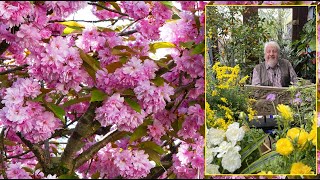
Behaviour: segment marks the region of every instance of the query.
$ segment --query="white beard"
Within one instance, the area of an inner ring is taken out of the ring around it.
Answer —
[[[271,67],[272,68],[274,68],[278,62],[276,59],[269,59],[269,61],[267,61],[267,65]]]

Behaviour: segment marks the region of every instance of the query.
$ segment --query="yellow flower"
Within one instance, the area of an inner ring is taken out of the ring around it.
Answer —
[[[214,96],[216,96],[218,94],[216,90],[213,90],[211,95]]]
[[[312,129],[309,134],[308,139],[308,140],[313,142],[311,143],[315,146],[316,146],[317,140],[317,127],[315,126],[313,126]]]
[[[223,97],[222,96],[221,101],[224,101],[222,102],[227,103],[227,99]]]
[[[229,124],[226,123],[224,119],[220,118],[219,118],[215,121],[214,126],[220,128],[218,129],[222,129],[226,130],[228,128]]]
[[[296,163],[293,163],[290,171],[290,174],[300,174],[298,175],[305,174],[313,174],[312,170],[311,172],[311,167],[308,166],[300,162]]]
[[[274,174],[270,171],[266,172],[267,171],[262,171],[257,174],[259,175],[272,175]]]
[[[220,89],[228,89],[229,87],[229,85],[218,85],[217,88]]]
[[[280,103],[277,107],[278,112],[279,111],[281,116],[286,120],[293,120],[293,117],[292,112],[289,106],[281,104]]]
[[[312,141],[312,143],[315,147],[316,146],[317,140],[317,116],[316,112],[314,112],[314,116],[313,121],[312,129],[309,134],[308,139],[310,141]]]
[[[239,84],[245,84],[246,80],[250,77],[247,75],[246,76],[242,78],[239,82]]]
[[[294,149],[292,144],[290,140],[287,138],[282,138],[278,140],[276,144],[276,152],[277,152],[282,155],[286,156],[290,154],[291,154]]]
[[[292,141],[296,139],[297,139],[297,142],[299,147],[303,147],[307,141],[309,136],[309,134],[303,129],[296,128],[293,128],[289,129],[287,133],[287,137],[291,139]]]
[[[254,116],[256,113],[255,109],[254,111],[250,106],[247,110],[249,113],[248,115],[249,121],[253,120]]]

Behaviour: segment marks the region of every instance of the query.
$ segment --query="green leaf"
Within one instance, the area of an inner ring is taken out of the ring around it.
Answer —
[[[101,101],[105,100],[107,96],[107,94],[100,90],[96,89],[94,89],[91,93],[91,97],[90,102]]]
[[[115,62],[108,64],[106,67],[106,68],[108,71],[108,73],[112,73],[116,71],[115,70],[123,66],[123,63],[119,62]]]
[[[194,43],[194,41],[189,41],[187,42],[180,42],[180,46],[184,47],[189,49],[192,48],[192,47]]]
[[[204,52],[205,48],[205,46],[204,42],[203,42],[199,44],[192,50],[191,55],[199,54],[203,52]]]
[[[74,21],[63,21],[65,22],[61,22],[59,23],[68,27],[72,27],[77,28],[75,27],[80,28],[84,28],[86,27]]]
[[[257,160],[252,163],[240,173],[243,174],[252,174],[256,173],[260,171],[262,171],[262,169],[266,163],[268,163],[278,156],[280,155],[277,152],[273,151],[271,152],[266,154],[261,157]]]
[[[121,8],[119,6],[116,2],[109,2],[115,9],[116,10],[119,12],[121,12]]]
[[[92,174],[91,179],[98,179],[100,176],[100,172],[98,170],[96,173]]]
[[[160,3],[164,5],[170,9],[173,7],[172,1],[160,1]]]
[[[41,93],[41,94],[37,96],[37,97],[32,100],[32,101],[37,102],[42,102],[44,97],[46,94],[47,93]]]
[[[150,81],[152,82],[157,86],[163,86],[164,84],[164,78],[160,77],[159,77],[158,76],[154,79]]]
[[[131,89],[128,89],[124,90],[122,93],[121,91],[121,96],[135,96],[135,94],[133,90]]]
[[[30,173],[33,174],[34,172],[31,168],[27,167],[22,167],[25,171]]]
[[[150,48],[150,52],[151,52],[155,54],[157,49],[162,48],[172,48],[176,47],[173,43],[169,42],[158,42],[150,44],[149,43]]]
[[[241,162],[242,162],[253,152],[260,147],[262,143],[263,143],[265,139],[268,135],[264,136],[259,139],[248,145],[243,149],[242,149],[240,153],[241,157]]]
[[[9,146],[15,146],[16,144],[16,142],[6,139],[4,139],[4,145]]]
[[[82,30],[84,27],[84,26],[74,21],[66,21],[64,22],[60,22],[60,24],[64,25],[67,27],[63,30],[63,34],[66,35],[71,33],[75,31],[82,32]]]
[[[130,138],[130,141],[129,142],[131,143],[137,140],[138,139],[139,139],[144,136],[147,135],[147,125],[140,125],[133,133]]]
[[[97,6],[96,7],[98,11],[103,10],[105,9],[103,8],[102,7],[106,7],[104,6],[106,5],[105,2],[101,1],[100,1],[97,3],[99,4],[100,6]],[[101,6],[103,6],[101,7],[99,7]]]
[[[83,97],[70,100],[66,102],[61,106],[64,108],[70,106],[74,104],[80,103],[81,102],[90,101],[91,97],[89,96],[87,97]]]
[[[47,103],[47,106],[56,116],[57,117],[65,124],[66,123],[64,117],[65,113],[64,109],[58,106],[53,103]]]
[[[316,49],[316,38],[312,38],[310,42],[309,41],[309,46],[312,51],[315,51]]]
[[[99,62],[95,59],[92,57],[88,55],[81,49],[79,49],[79,53],[82,60],[83,60],[83,64],[82,64],[85,68],[91,77],[95,79],[95,74],[97,70],[101,69],[100,66]]]
[[[65,175],[61,175],[57,178],[60,179],[78,179],[80,178],[76,175],[75,175],[63,174]]]
[[[174,20],[181,19],[179,16],[180,15],[174,14],[173,14],[171,18],[172,19]]]
[[[99,62],[95,59],[92,57],[88,55],[81,49],[79,49],[80,53],[80,56],[82,60],[88,64],[96,71],[100,69],[101,69],[100,66]]]
[[[136,52],[128,46],[120,45],[116,46],[115,46],[111,49],[116,50],[126,50],[128,52],[135,54]]]
[[[149,155],[149,160],[154,161],[158,167],[159,166],[161,165],[161,158],[159,154],[155,151],[151,149],[147,149],[149,148],[145,149],[144,148],[145,153]]]
[[[142,142],[139,144],[140,148],[146,150],[144,149],[149,149],[153,150],[158,153],[160,154],[164,154],[166,152],[162,149],[163,148],[155,143],[156,142],[150,141],[144,141],[146,142]]]
[[[141,108],[139,104],[130,98],[125,97],[124,99],[130,107],[136,111],[136,112],[141,113]]]

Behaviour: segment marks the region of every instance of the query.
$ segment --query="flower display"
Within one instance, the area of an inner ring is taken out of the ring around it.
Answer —
[[[222,63],[217,63],[212,66],[212,71],[208,73],[213,79],[207,83],[206,110],[206,121],[207,129],[206,138],[206,173],[211,175],[216,174],[256,174],[276,178],[275,174],[313,174],[316,168],[315,164],[316,122],[315,104],[306,104],[314,91],[314,88],[306,88],[302,90],[297,87],[288,88],[288,95],[292,95],[292,99],[299,98],[299,103],[288,100],[287,104],[278,104],[275,107],[275,99],[277,95],[272,93],[267,95],[266,100],[272,102],[276,113],[273,117],[277,124],[273,128],[272,133],[256,128],[253,126],[249,127],[250,120],[257,119],[253,104],[257,101],[243,94],[244,90],[239,82],[240,77],[234,75],[240,73],[239,67],[227,67],[220,64]],[[238,106],[234,107],[235,103]]]

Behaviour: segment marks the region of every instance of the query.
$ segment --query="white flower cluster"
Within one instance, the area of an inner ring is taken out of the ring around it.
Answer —
[[[208,174],[220,174],[219,170],[219,166],[217,164],[219,160],[216,158],[221,158],[221,164],[223,169],[227,170],[232,173],[241,167],[241,156],[239,152],[242,148],[236,143],[242,140],[245,134],[245,131],[243,127],[239,127],[239,123],[235,122],[228,126],[227,131],[219,129],[211,128],[207,130],[206,139],[206,170]]]

